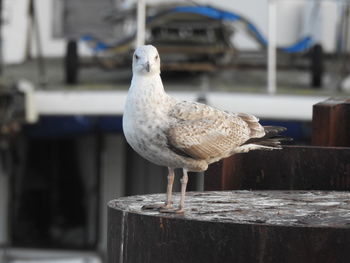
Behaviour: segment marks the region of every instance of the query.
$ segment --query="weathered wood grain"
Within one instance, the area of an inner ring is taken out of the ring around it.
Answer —
[[[108,263],[132,263],[141,262],[145,263],[172,262],[210,263],[243,262],[300,262],[316,263],[340,262],[348,262],[350,255],[350,216],[348,212],[350,208],[350,192],[296,191],[230,191],[228,192],[214,192],[188,193],[186,214],[182,215],[162,214],[156,211],[146,211],[140,209],[144,204],[163,202],[164,195],[150,195],[126,197],[111,201],[108,205]]]

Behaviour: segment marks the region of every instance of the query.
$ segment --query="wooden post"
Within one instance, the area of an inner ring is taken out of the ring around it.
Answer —
[[[248,263],[252,262],[277,263],[291,263],[300,262],[317,263],[348,262],[350,257],[350,213],[350,192],[294,191],[222,191],[220,192],[189,192],[187,196],[185,215],[173,214],[167,214],[141,209],[142,205],[163,202],[165,196],[160,194],[126,197],[108,202],[108,263],[194,263]]]
[[[215,190],[250,189],[289,189],[306,190],[310,189],[329,190],[350,190],[350,148],[344,148],[292,146],[285,146],[284,150],[266,151],[253,151],[248,153],[240,154],[224,159],[210,166],[205,175],[204,189],[208,191]]]
[[[313,106],[313,120],[312,145],[317,146],[350,147],[350,99],[331,98],[323,102],[318,103]]]

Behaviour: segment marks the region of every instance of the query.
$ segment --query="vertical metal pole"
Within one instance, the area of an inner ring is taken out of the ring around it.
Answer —
[[[269,0],[268,3],[268,62],[267,60],[268,65],[267,76],[268,80],[267,91],[270,94],[275,94],[276,92],[276,31],[277,27],[276,23],[277,17],[277,11],[276,0]]]
[[[3,62],[4,64],[3,57],[3,41],[2,34],[3,18],[3,2],[4,1],[0,0],[0,77],[3,73]]]
[[[42,46],[39,22],[38,17],[35,0],[30,0],[30,8],[31,22],[34,29],[35,37],[37,47],[37,51],[38,71],[38,75],[39,83],[42,87],[46,87],[47,85],[47,80],[46,67],[43,55],[43,50]]]
[[[7,245],[8,237],[7,235],[8,231],[8,187],[9,189],[8,177],[6,176],[2,166],[4,162],[4,158],[1,158],[2,163],[0,163],[0,212],[1,216],[0,221],[0,262],[3,262],[3,256],[1,251],[1,247],[5,247]],[[2,18],[3,8],[3,2],[4,1],[0,0],[0,75],[2,75],[3,71],[3,55],[2,57],[3,52],[2,51],[3,45],[2,40],[3,42],[2,35],[2,25],[3,25],[2,21],[3,17]],[[4,152],[0,152],[1,156]],[[1,148],[0,151],[4,151]]]
[[[146,9],[145,0],[138,0],[137,11],[137,30],[136,41],[135,46],[137,47],[145,44],[145,40],[146,22]]]

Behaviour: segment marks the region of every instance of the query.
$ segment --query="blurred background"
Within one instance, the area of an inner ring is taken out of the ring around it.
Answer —
[[[131,55],[137,43],[151,43],[159,49],[162,61],[162,76],[166,90],[176,98],[202,102],[231,112],[246,112],[258,116],[264,125],[281,125],[288,128],[287,135],[293,137],[296,144],[308,145],[310,141],[312,112],[312,105],[331,97],[347,96],[350,92],[349,37],[349,2],[345,0],[218,0],[214,1],[116,0],[0,0],[0,245],[0,262],[104,262],[106,249],[106,205],[108,200],[127,195],[165,192],[167,168],[154,166],[140,157],[127,145],[122,132],[122,118],[124,102],[131,78]],[[203,175],[191,174],[189,190],[203,190]]]

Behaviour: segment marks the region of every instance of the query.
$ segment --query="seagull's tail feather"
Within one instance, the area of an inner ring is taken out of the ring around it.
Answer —
[[[242,120],[246,122],[250,130],[250,137],[253,138],[259,138],[263,136],[264,136],[265,132],[264,127],[259,123],[259,119],[253,115],[245,113],[238,113],[238,115]]]
[[[269,150],[278,149],[282,149],[282,142],[285,142],[292,141],[292,138],[281,135],[280,134],[287,130],[286,129],[285,127],[275,126],[263,126],[264,128],[265,134],[263,137],[257,138],[252,138],[245,142],[243,145],[249,145],[254,149],[264,149]]]

